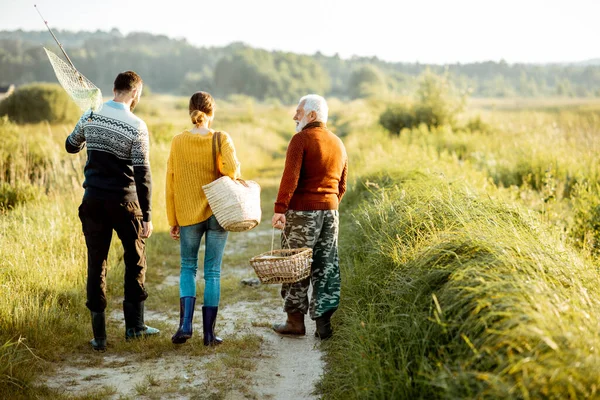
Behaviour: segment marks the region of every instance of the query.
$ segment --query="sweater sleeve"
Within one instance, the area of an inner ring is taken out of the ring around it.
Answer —
[[[286,157],[285,166],[280,185],[277,198],[274,209],[274,213],[285,213],[288,209],[289,204],[298,184],[303,161],[304,151],[304,145],[300,135],[296,134],[292,138],[288,146]]]
[[[240,169],[240,164],[237,158],[235,149],[233,141],[228,133],[222,132],[221,135],[222,140],[221,149],[221,156],[219,166],[220,171],[222,175],[226,175],[233,179],[237,179],[241,176]]]
[[[138,199],[143,215],[143,221],[149,222],[151,219],[151,205],[152,183],[149,156],[149,135],[145,123],[142,123],[132,145],[131,154],[134,172],[134,178]]]
[[[178,222],[176,216],[175,204],[174,199],[174,171],[173,167],[174,161],[173,162],[174,154],[174,145],[172,141],[169,157],[167,163],[166,186],[166,201],[167,215],[168,221],[170,226],[178,226]]]
[[[347,157],[344,166],[338,186],[338,203],[340,203],[346,191],[347,180],[348,166],[348,160]]]
[[[90,109],[83,114],[72,132],[67,138],[65,144],[65,148],[68,153],[77,153],[82,150],[85,145],[86,141],[84,133],[84,125],[87,120],[90,117],[91,111]]]

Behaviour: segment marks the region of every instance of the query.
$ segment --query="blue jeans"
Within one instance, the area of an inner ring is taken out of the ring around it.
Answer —
[[[204,306],[218,306],[220,297],[220,274],[222,259],[228,235],[228,232],[221,228],[214,215],[204,221],[195,225],[183,226],[180,229],[180,244],[181,264],[180,287],[180,297],[192,296],[196,297],[196,276],[198,265],[198,253],[202,236],[206,233],[205,245],[204,268],[204,278],[205,282],[204,299]]]

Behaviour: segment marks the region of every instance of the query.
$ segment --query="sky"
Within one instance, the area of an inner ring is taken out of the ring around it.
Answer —
[[[344,59],[354,55],[379,58],[386,61],[432,63],[438,64],[504,60],[510,63],[523,62],[528,63],[573,62],[600,58],[600,46],[595,45],[600,36],[600,0],[376,0],[298,0],[212,0],[169,0],[165,1],[115,0],[90,1],[72,0],[0,0],[0,30],[43,30],[46,26],[32,5],[36,4],[51,28],[72,31],[84,30],[88,31],[118,29],[124,34],[140,31],[166,35],[173,38],[185,38],[189,43],[199,46],[222,46],[234,42],[243,42],[258,48],[313,54],[318,51],[326,55],[337,54]]]

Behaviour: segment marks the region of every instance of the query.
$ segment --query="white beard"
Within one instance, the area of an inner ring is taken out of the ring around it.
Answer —
[[[296,133],[300,132],[308,123],[306,114],[297,124],[296,127]]]

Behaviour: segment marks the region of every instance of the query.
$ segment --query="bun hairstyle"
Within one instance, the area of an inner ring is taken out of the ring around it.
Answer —
[[[189,114],[192,122],[195,126],[199,126],[204,124],[214,115],[215,102],[213,98],[210,94],[206,92],[198,91],[191,96],[189,103]]]

